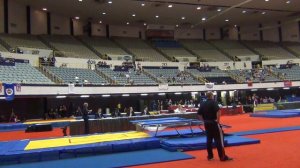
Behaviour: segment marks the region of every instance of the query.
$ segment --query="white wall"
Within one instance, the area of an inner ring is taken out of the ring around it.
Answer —
[[[99,23],[97,24],[93,23],[92,26],[92,36],[100,36],[105,37],[106,35],[106,25],[104,24],[99,24]]]
[[[35,9],[32,8],[31,11],[31,34],[38,35],[43,34],[47,34],[47,13],[43,11]]]
[[[241,26],[240,28],[240,32],[241,40],[260,40],[259,29],[258,25],[256,26]]]
[[[66,35],[70,35],[70,19],[67,17],[65,17],[57,15],[51,13],[51,34]]]
[[[279,27],[278,23],[265,23],[267,24],[263,24],[263,37],[264,41],[280,42],[278,41],[280,41],[279,37],[279,33],[278,28]]]
[[[0,0],[0,33],[4,33],[4,1],[2,0]]]
[[[218,28],[206,28],[206,39],[209,40],[213,40],[217,39],[217,40],[221,39],[220,29]]]
[[[27,33],[27,24],[26,19],[27,21],[26,12],[26,6],[18,3],[17,4],[15,0],[9,0],[8,3],[8,24],[9,33],[19,33],[23,34]]]
[[[138,27],[128,26],[124,26],[110,25],[110,38],[111,36],[124,37],[132,37],[139,38],[139,31],[140,31],[142,30]]]
[[[298,41],[298,42],[300,41],[299,28],[298,23],[296,22],[292,22],[294,23],[282,23],[282,40],[285,41]]]
[[[176,40],[177,39],[203,39],[203,30],[201,29],[176,29],[174,35]]]

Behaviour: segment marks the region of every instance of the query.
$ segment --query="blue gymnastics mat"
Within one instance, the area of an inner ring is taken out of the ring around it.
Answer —
[[[161,145],[164,149],[172,151],[181,150],[183,151],[194,150],[206,149],[206,136],[197,136],[199,137],[185,138],[178,138],[163,140],[161,143]],[[243,145],[260,143],[260,140],[255,139],[251,138],[244,137],[240,136],[232,135],[230,136],[225,136],[225,146],[236,146]]]
[[[272,118],[283,118],[298,117],[299,115],[299,113],[285,112],[281,112],[277,111],[275,112],[264,112],[254,113],[250,114],[250,117],[257,117]]]
[[[157,163],[166,162],[180,160],[191,159],[195,158],[193,156],[180,152],[172,152],[161,149],[155,149],[151,150],[147,150],[130,152],[117,153],[113,154],[108,154],[95,156],[83,157],[71,159],[58,160],[33,163],[21,164],[16,164],[12,165],[2,166],[2,168],[38,168],[36,167],[45,168],[55,168],[59,167],[70,168],[101,168],[124,167]]]
[[[251,135],[262,134],[269,133],[282,132],[289,131],[300,130],[300,126],[293,126],[291,127],[275,128],[268,129],[256,130],[245,131],[232,133],[232,134],[240,136]]]
[[[178,131],[180,134],[180,136],[185,136],[198,135],[200,134],[201,135],[206,133],[200,129],[197,129],[193,128],[193,134],[190,129],[179,129]],[[158,131],[156,137],[167,137],[178,136],[178,132],[177,134],[176,130],[172,130],[168,131]],[[149,135],[154,136],[155,136],[155,132],[148,132]]]

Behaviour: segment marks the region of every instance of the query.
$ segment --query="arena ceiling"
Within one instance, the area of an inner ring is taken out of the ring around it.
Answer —
[[[50,0],[18,0],[19,2],[41,10],[45,7],[49,12],[73,18],[78,17],[80,20],[98,22],[112,24],[123,24],[138,25],[142,26],[148,24],[173,25],[191,27],[207,27],[216,26],[220,27],[227,26],[256,24],[268,22],[283,22],[298,21],[300,17],[300,0]]]

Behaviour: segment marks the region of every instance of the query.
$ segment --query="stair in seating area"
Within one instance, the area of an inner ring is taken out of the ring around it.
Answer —
[[[99,57],[102,59],[106,59],[105,56],[100,53],[94,48],[85,42],[84,43],[84,39],[83,41],[80,37],[75,36],[74,38],[79,41],[86,47],[94,53]]]
[[[12,47],[0,38],[0,43],[7,51],[11,51],[10,50]]]
[[[297,53],[293,51],[284,45],[285,44],[279,43],[281,44],[279,44],[281,48],[282,46],[282,48],[290,53],[295,56],[299,58],[300,58],[300,55]]]
[[[43,67],[45,66],[40,65],[40,67],[34,67],[53,82],[57,84],[62,84],[63,82],[63,80],[55,75],[53,74],[45,68]]]
[[[216,49],[227,57],[232,60],[235,60],[233,56],[229,55],[228,53],[224,51],[220,48],[211,42],[209,41],[205,41],[207,42]]]
[[[113,84],[114,82],[115,81],[104,73],[100,71],[100,70],[96,68],[95,72],[100,76],[106,80],[110,83]]]

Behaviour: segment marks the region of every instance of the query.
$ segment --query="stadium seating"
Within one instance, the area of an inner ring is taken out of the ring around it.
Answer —
[[[15,66],[4,66],[0,65],[0,82],[5,83],[16,83],[35,84],[54,84],[53,82],[36,69],[29,64],[25,63],[15,63]]]
[[[108,67],[99,67],[98,70],[105,74],[113,80],[117,81],[116,82],[116,84],[123,85],[156,85],[157,83],[149,77],[143,73],[142,72],[138,73],[133,70],[134,69],[121,70],[115,69],[113,70]],[[126,76],[127,74],[127,78]]]
[[[120,44],[126,48],[136,56],[136,59],[144,61],[150,61],[163,62],[168,61],[165,57],[155,50],[145,42],[143,40],[135,38],[115,38],[116,41]]]
[[[0,37],[3,41],[7,43],[11,48],[20,47],[32,48],[43,49],[49,49],[46,45],[37,38],[37,36],[24,34],[1,34]]]
[[[244,56],[255,55],[255,54],[240,43],[238,41],[228,40],[214,40],[212,41],[211,41],[214,45],[221,49],[225,52],[229,54],[229,55],[233,57],[238,56]]]
[[[196,80],[188,73],[184,71],[180,71],[177,67],[167,67],[163,68],[155,67],[143,67],[145,71],[153,75],[160,80],[165,83],[172,84],[200,84],[200,82]]]
[[[292,66],[290,67],[292,68],[280,68],[272,67],[272,69],[276,75],[277,72],[278,75],[283,77],[286,80],[300,80],[300,67],[298,65],[294,65]]]
[[[284,49],[276,43],[272,42],[268,42],[264,41],[265,42],[259,41],[244,41],[244,44],[256,51],[262,55],[264,59],[276,60],[277,59],[291,59],[298,58],[286,50]]]
[[[156,47],[171,58],[186,58],[186,61],[189,61],[189,58],[191,58],[191,60],[196,57],[183,48],[180,43],[174,40],[154,40],[152,41],[155,46]]]
[[[181,44],[185,46],[187,48],[192,51],[198,56],[202,59],[206,61],[212,62],[219,61],[231,61],[229,58],[215,48],[207,42],[202,40],[180,40]]]
[[[300,56],[300,43],[298,42],[299,43],[295,42],[286,42],[282,43],[284,46],[293,52],[298,56]]]
[[[229,72],[233,74],[238,78],[244,83],[247,83],[247,80],[251,80],[253,83],[264,82],[276,82],[281,80],[277,78],[270,73],[266,70],[261,69],[255,70],[257,71],[248,69],[246,70],[230,70]]]
[[[107,38],[101,37],[79,37],[83,40],[82,41],[86,43],[97,51],[103,55],[107,54],[118,55],[128,55],[128,53],[118,46],[112,41]]]
[[[72,36],[64,35],[53,35],[49,36],[43,35],[45,36],[41,36],[41,37],[56,49],[62,52],[64,56],[69,57],[82,58],[95,59],[99,59],[99,57],[94,53],[86,47],[79,41],[73,37]]]
[[[196,76],[200,76],[204,77],[207,81],[218,84],[223,84],[221,83],[226,82],[226,84],[233,84],[237,83],[237,81],[231,78],[229,74],[224,71],[221,70],[216,68],[208,68],[210,69],[209,71],[205,70],[206,71],[202,70],[193,68],[190,68],[186,71],[188,71]]]
[[[83,84],[88,84],[101,85],[108,84],[108,82],[95,72],[95,71],[87,69],[68,68],[59,67],[61,68],[49,66],[48,67],[44,67],[47,69],[62,80],[66,84],[70,83]],[[84,80],[87,80],[87,82],[84,82]],[[76,77],[78,77],[77,81],[76,78]]]
[[[0,52],[7,52],[7,49],[3,46],[0,44]]]

